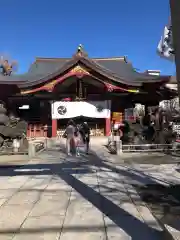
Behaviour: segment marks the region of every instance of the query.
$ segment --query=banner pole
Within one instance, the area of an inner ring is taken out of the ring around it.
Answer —
[[[178,91],[179,105],[179,109],[180,107],[180,0],[171,0],[169,1],[171,14],[172,30],[173,42],[175,54],[176,74],[176,78]]]

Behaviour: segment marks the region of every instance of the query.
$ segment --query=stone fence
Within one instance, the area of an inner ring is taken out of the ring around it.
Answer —
[[[41,139],[43,140],[39,140],[29,141],[28,154],[29,158],[31,158],[35,157],[38,153],[46,148],[46,139]]]

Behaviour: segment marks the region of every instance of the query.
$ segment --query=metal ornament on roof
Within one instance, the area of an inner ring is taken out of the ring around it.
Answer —
[[[17,63],[16,61],[12,61],[8,59],[10,58],[3,55],[1,55],[0,58],[0,63],[1,73],[5,76],[10,76],[12,72],[18,71],[17,70]]]
[[[78,49],[78,51],[82,51],[83,49],[83,48],[82,44],[79,44]]]
[[[77,51],[75,55],[75,56],[86,57],[89,55],[85,52],[82,44],[79,44],[78,49],[77,47]]]

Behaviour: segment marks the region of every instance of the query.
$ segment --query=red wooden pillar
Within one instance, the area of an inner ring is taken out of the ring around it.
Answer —
[[[106,136],[110,136],[111,128],[111,119],[110,118],[106,118],[105,121],[105,132]]]
[[[52,137],[56,137],[57,133],[57,119],[52,119]]]

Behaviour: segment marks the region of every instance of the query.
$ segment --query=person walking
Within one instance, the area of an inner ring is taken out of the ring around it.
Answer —
[[[75,131],[74,135],[75,137],[74,136],[75,142],[75,144],[76,156],[80,156],[80,151],[79,146],[81,142],[82,137],[81,136],[80,129],[80,125],[77,125]]]
[[[89,154],[89,150],[90,136],[90,129],[87,122],[84,122],[82,125],[80,132],[82,136],[84,144],[85,144],[85,148],[86,154]]]
[[[64,135],[66,138],[66,152],[68,156],[71,156],[71,148],[74,147],[75,147],[75,135],[76,129],[75,124],[73,120],[69,120],[65,131]]]

